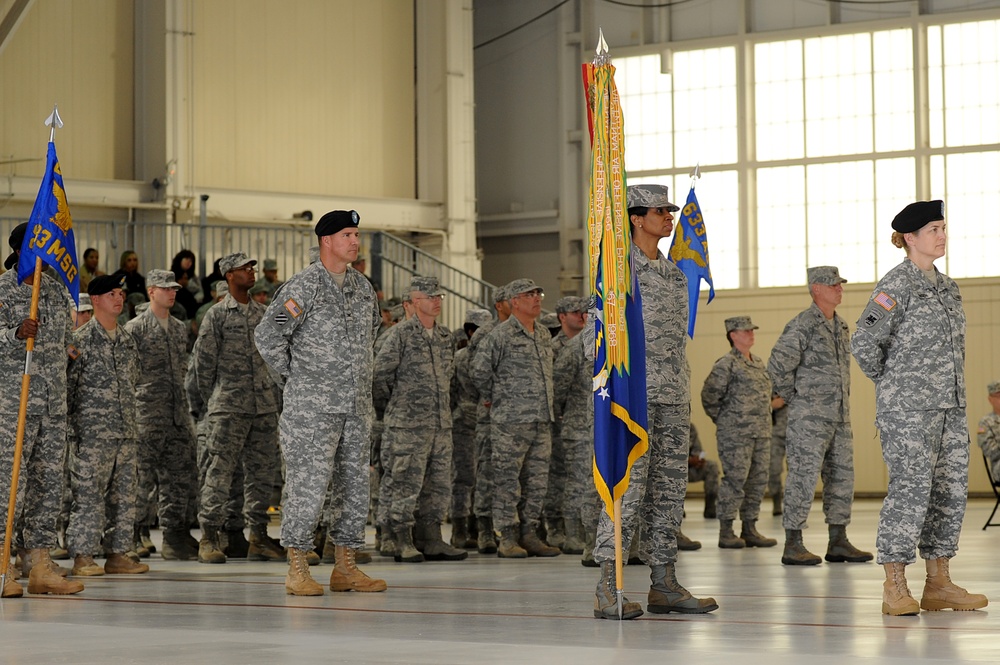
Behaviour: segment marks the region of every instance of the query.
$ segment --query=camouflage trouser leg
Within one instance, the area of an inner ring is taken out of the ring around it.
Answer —
[[[779,496],[782,492],[782,473],[785,467],[786,451],[786,436],[772,434],[771,441],[771,448],[769,466],[769,472],[767,490],[771,496]]]
[[[640,557],[650,566],[676,562],[677,554],[676,532],[680,528],[686,484],[690,429],[690,405],[648,404],[649,449],[632,467],[630,482],[622,501],[623,553],[627,553],[638,524],[641,541]],[[614,524],[603,508],[600,512],[594,558],[599,562],[614,560]]]
[[[320,516],[320,528],[329,534],[333,533],[332,525],[340,523],[345,505],[345,488],[341,482],[340,471],[343,467],[344,446],[339,446],[334,459],[334,465],[328,490],[323,509]],[[363,525],[357,537],[363,542],[366,536]],[[368,485],[370,492],[372,483],[371,467],[369,467]]]
[[[381,487],[381,479],[384,471],[381,460],[382,442],[384,428],[383,422],[380,418],[373,421],[369,462],[371,467],[369,480],[370,492],[370,504],[369,511],[375,524],[380,524],[378,517],[380,513]]]
[[[767,481],[770,449],[770,438],[745,437],[737,432],[717,432],[718,450],[724,473],[719,492],[717,512],[719,520],[734,520],[738,512],[741,520],[746,521],[758,520],[761,502]]]
[[[66,529],[68,525],[72,507],[72,493],[70,475],[70,454],[69,447],[67,445],[64,465],[62,497],[60,507],[60,511],[57,520],[57,533],[65,534]]]
[[[450,495],[449,483],[451,474],[452,440],[451,429],[434,429],[430,428],[410,429],[386,427],[387,433],[391,430],[394,449],[392,460],[392,490],[387,499],[389,503],[388,520],[394,532],[414,524],[414,513],[418,510],[422,520],[432,523],[442,523],[445,517]]]
[[[804,530],[821,473],[823,481],[823,504],[827,524],[846,525],[850,522],[854,486],[853,439],[850,423],[841,423],[798,417],[794,413],[790,417],[787,432],[788,473],[783,506],[783,529]]]
[[[559,432],[559,428],[553,425],[552,432],[552,452],[550,458],[548,485],[543,511],[544,519],[550,524],[556,522],[564,517],[564,500],[569,474],[567,470],[566,454]]]
[[[103,439],[99,432],[83,431],[79,440],[75,440],[71,453],[73,506],[67,532],[67,548],[71,554],[95,555],[99,553],[102,537],[105,545],[111,552],[122,553],[132,550],[134,545],[136,466],[137,445],[135,440]]]
[[[24,500],[28,479],[26,467],[35,454],[35,447],[45,416],[36,416],[28,415],[24,425],[24,441],[21,450],[21,468],[18,477],[14,521],[15,527],[24,522]],[[10,485],[14,469],[14,445],[17,432],[17,413],[1,413],[0,418],[0,492],[5,498],[10,498]],[[7,511],[5,507],[0,513],[0,545],[2,545],[6,534],[7,518]],[[49,547],[56,544],[54,540],[51,544],[38,545],[34,547]],[[11,551],[14,552],[14,543],[11,543]],[[15,543],[17,538],[15,530]]]
[[[879,429],[884,459],[889,471],[888,492],[881,511],[876,542],[879,564],[895,562],[913,563],[914,559],[917,546],[923,559],[952,558],[956,552],[967,500],[969,452],[970,443],[965,408],[885,413],[877,415],[876,423]]]
[[[452,472],[451,483],[452,491],[450,509],[450,515],[453,523],[467,519],[471,512],[472,491],[475,484],[475,430],[457,419],[453,422],[452,435]]]
[[[286,469],[286,478],[281,537],[283,546],[309,551],[314,547],[313,538],[328,491],[338,449],[342,449],[337,472],[343,493],[339,516],[330,520],[331,537],[336,544],[358,549],[364,547],[363,531],[369,502],[367,473],[370,450],[371,416],[317,414],[303,405],[286,404],[279,422],[280,445]]]
[[[491,437],[491,424],[489,420],[480,418],[476,425],[475,443],[476,447],[476,477],[474,495],[474,512],[477,518],[493,516],[493,457]]]
[[[583,520],[588,507],[594,505],[594,497],[596,493],[593,474],[593,441],[591,437],[581,439],[562,437],[562,444],[565,455],[565,468],[567,475],[567,481],[565,489],[563,514],[566,520]]]
[[[232,525],[235,505],[242,504],[246,521],[252,526],[263,526],[268,524],[267,511],[273,477],[278,464],[277,425],[277,414],[273,413],[253,416],[247,414],[220,413],[207,416],[206,458],[205,479],[201,489],[199,523],[204,527],[220,528]],[[234,486],[242,492],[242,502],[233,494]],[[233,482],[238,474],[243,482]]]
[[[705,460],[704,465],[699,468],[691,466],[688,467],[688,483],[704,482],[704,490],[706,494],[718,494],[720,473],[717,462],[711,460]]]
[[[390,528],[389,521],[390,498],[392,490],[392,455],[393,447],[392,434],[383,428],[379,456],[382,473],[379,483],[379,500],[376,513],[376,524],[385,530]]]
[[[547,422],[520,424],[491,425],[493,476],[493,515],[494,527],[499,530],[521,524],[523,528],[535,529],[539,522],[546,493],[551,443],[551,424]]]
[[[164,529],[188,530],[189,526],[189,503],[197,473],[195,441],[190,427],[170,425],[140,432],[139,447],[140,465],[148,465],[149,478],[158,484],[158,508],[160,527]],[[144,494],[140,486],[138,490],[137,512],[141,521],[142,509],[148,507],[148,501],[143,504]],[[144,468],[140,466],[140,479]]]

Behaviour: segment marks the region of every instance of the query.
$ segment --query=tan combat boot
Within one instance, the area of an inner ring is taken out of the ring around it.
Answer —
[[[95,563],[93,556],[80,554],[77,554],[74,559],[74,563],[71,573],[75,576],[101,576],[105,575],[105,569]]]
[[[894,616],[906,616],[919,614],[920,607],[909,591],[905,577],[905,563],[901,562],[884,563],[886,579],[883,585],[883,591],[882,614]]]
[[[205,526],[202,530],[202,537],[199,543],[198,552],[198,559],[199,563],[216,564],[226,563],[227,558],[223,551],[223,547],[220,540],[220,530],[214,527]]]
[[[286,554],[285,550],[276,540],[269,536],[266,526],[262,525],[251,527],[247,557],[248,561],[282,561],[286,559]]]
[[[565,519],[566,529],[566,537],[564,542],[560,548],[564,554],[577,555],[582,554],[585,548],[584,535],[584,530],[581,520],[574,518]]]
[[[145,564],[137,562],[122,553],[112,553],[107,558],[104,568],[104,572],[108,574],[142,574],[149,571],[149,566]]]
[[[746,547],[759,547],[763,548],[777,546],[777,540],[765,536],[758,531],[756,527],[756,520],[743,520],[742,523],[740,538],[745,542]]]
[[[719,607],[715,599],[710,597],[701,599],[693,597],[691,593],[677,582],[674,562],[660,565],[650,565],[652,584],[649,591],[647,601],[647,610],[652,613],[659,613],[664,614],[672,612],[688,614],[704,614],[715,610]]]
[[[801,530],[786,529],[786,537],[781,562],[786,565],[817,565],[823,561],[819,556],[812,553],[804,546]]]
[[[336,562],[330,578],[330,587],[331,591],[381,592],[386,590],[387,586],[384,580],[372,578],[367,575],[356,567],[355,550],[349,547],[337,545],[335,549],[335,558]]]
[[[557,547],[550,545],[541,539],[534,528],[526,528],[522,524],[521,535],[519,545],[527,552],[528,556],[549,557],[557,556],[561,554],[561,550]]]
[[[424,561],[424,555],[414,546],[412,532],[410,526],[403,526],[395,530],[396,553],[394,555],[394,561],[399,562],[416,563]]]
[[[306,596],[318,596],[324,593],[323,587],[311,577],[305,551],[289,547],[287,551],[289,567],[285,583],[287,595]]]
[[[500,540],[497,549],[497,556],[500,558],[528,558],[528,552],[518,544],[517,535],[518,529],[516,525],[500,529]]]
[[[30,551],[22,548],[18,548],[18,556],[21,562],[21,572],[18,577],[28,578],[34,565],[35,561],[29,554]],[[51,552],[46,559],[48,565],[56,573],[62,577],[67,577],[71,569],[61,566],[51,559]]]
[[[492,554],[497,552],[498,546],[495,536],[492,519],[488,517],[477,517],[478,532],[477,543],[477,551],[482,554]]]
[[[46,548],[30,549],[27,553],[26,562],[31,562],[31,571],[28,577],[28,592],[34,594],[46,594],[67,595],[81,592],[85,588],[82,583],[65,579],[56,571]]]
[[[622,600],[622,615],[619,615],[617,600],[615,562],[611,561],[600,562],[601,576],[597,586],[594,608],[594,617],[600,619],[623,620],[630,620],[640,617],[643,613],[640,603],[628,601],[623,595]]]
[[[950,578],[949,565],[949,559],[943,558],[926,560],[927,575],[924,589],[920,604],[921,609],[934,611],[948,609],[959,611],[966,611],[984,608],[988,605],[988,600],[984,594],[971,594],[965,589],[954,584]]]
[[[7,575],[4,580],[2,592],[0,592],[0,597],[5,598],[15,598],[23,596],[23,590],[16,580],[16,576],[13,564],[12,565],[8,567]]]
[[[742,549],[746,547],[746,542],[741,538],[737,536],[733,530],[733,519],[720,519],[720,527],[718,547],[726,549]]]

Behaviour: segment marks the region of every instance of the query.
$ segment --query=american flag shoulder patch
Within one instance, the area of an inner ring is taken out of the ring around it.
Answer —
[[[896,305],[896,301],[884,292],[880,292],[873,298],[873,302],[879,305],[887,311],[890,311]]]
[[[284,307],[293,318],[297,318],[300,314],[301,316],[302,311],[299,305],[295,300],[290,298],[284,302]]]

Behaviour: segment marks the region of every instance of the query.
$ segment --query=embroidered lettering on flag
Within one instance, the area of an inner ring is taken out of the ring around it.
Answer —
[[[885,292],[881,292],[873,298],[874,302],[882,307],[887,311],[891,311],[892,308],[896,305],[896,301],[889,296]]]

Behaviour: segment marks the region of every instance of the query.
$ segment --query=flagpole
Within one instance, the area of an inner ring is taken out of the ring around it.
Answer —
[[[21,388],[15,444],[12,466],[11,485],[8,503],[2,559],[0,559],[0,591],[5,587],[10,561],[20,469],[26,425],[26,416],[29,397],[31,374],[31,364],[36,337],[31,336],[26,339],[26,353]],[[29,318],[37,323],[42,273],[42,259],[36,255],[32,283],[32,292],[29,313]],[[58,106],[54,105],[53,111],[44,123],[50,127],[49,143],[53,143],[55,130],[64,126],[58,111]]]
[[[621,523],[622,513],[622,498],[615,499],[613,508],[614,514],[614,535],[615,557],[616,591],[619,620],[623,620],[623,544],[622,527]]]

